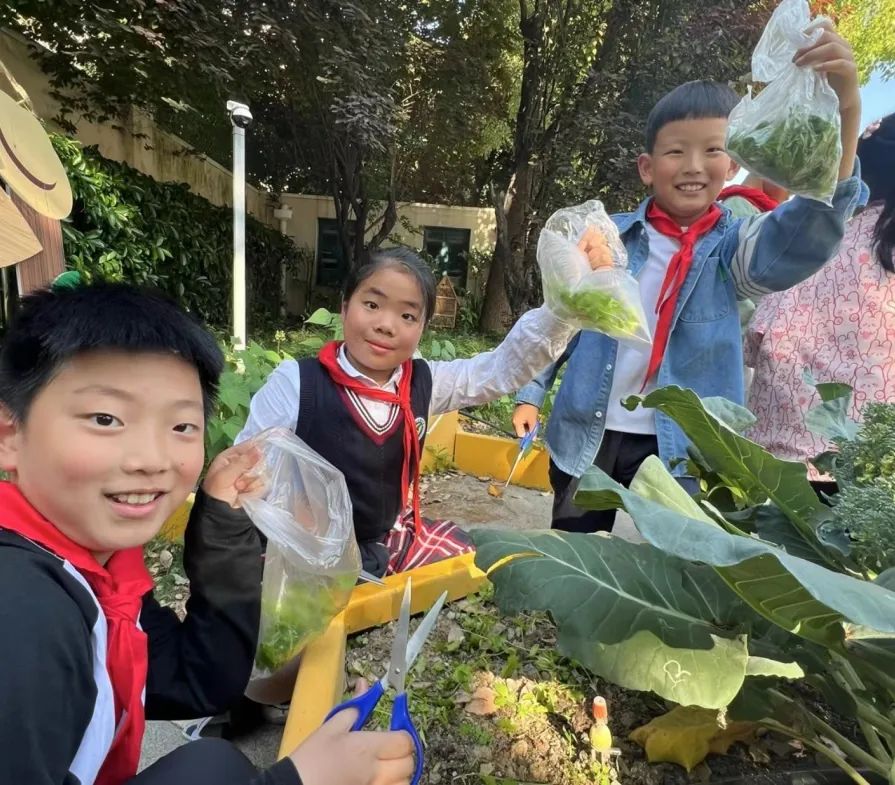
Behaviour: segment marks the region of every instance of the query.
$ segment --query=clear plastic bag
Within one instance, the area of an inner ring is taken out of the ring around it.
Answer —
[[[599,200],[592,200],[579,205],[558,210],[549,218],[540,234],[537,251],[537,258],[541,273],[545,303],[559,318],[582,329],[596,330],[617,339],[637,343],[651,343],[650,332],[641,302],[638,282],[627,271],[627,254],[616,227]],[[593,270],[585,255],[577,246],[587,228],[593,228],[603,236],[609,249],[612,264]]]
[[[252,439],[262,452],[261,468],[267,487],[263,498],[244,497],[240,500],[251,520],[268,539],[263,576],[261,620],[253,679],[262,678],[276,671],[291,660],[308,642],[323,632],[332,620],[346,605],[360,572],[361,560],[355,537],[351,502],[343,475],[286,428],[271,428]]]
[[[796,51],[815,42],[822,33],[822,29],[813,29],[809,6],[806,0],[782,0],[769,21],[752,57],[752,79],[768,85],[754,98],[749,93],[730,114],[726,148],[730,156],[749,171],[790,191],[831,205],[836,186],[842,153],[838,97],[823,74],[797,66],[791,61]]]

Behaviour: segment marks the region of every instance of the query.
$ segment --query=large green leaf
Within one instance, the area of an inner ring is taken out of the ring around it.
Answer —
[[[802,376],[806,383],[815,387],[822,402],[808,411],[805,417],[805,424],[809,431],[828,439],[854,439],[859,426],[850,416],[851,402],[853,391],[849,385],[841,383],[818,383],[807,368]]]
[[[643,398],[632,396],[624,404],[633,410],[638,405],[658,409],[674,420],[692,442],[702,460],[723,479],[724,483],[741,494],[747,506],[756,506],[771,500],[787,517],[810,546],[816,550],[821,558],[831,564],[836,563],[825,547],[817,541],[814,530],[817,520],[826,513],[808,480],[804,464],[778,459],[758,445],[734,432],[708,411],[694,391],[670,386],[655,391]]]
[[[756,538],[730,534],[714,524],[685,514],[625,488],[595,468],[588,479],[589,487],[613,492],[618,495],[646,541],[674,557],[712,565],[731,588],[759,613],[785,629],[826,646],[838,646],[842,639],[842,620],[884,632],[895,632],[895,593],[881,586],[830,570],[825,567],[790,554],[778,546]],[[669,493],[668,472],[657,458],[644,463],[639,485],[661,483],[665,494]],[[646,478],[649,474],[667,476],[657,482]]]
[[[721,618],[734,618],[741,603],[710,569],[670,557],[650,546],[604,536],[562,533],[528,533],[480,528],[472,533],[477,547],[476,564],[487,572],[495,587],[495,601],[507,614],[532,609],[549,611],[557,626],[560,649],[599,675],[627,688],[653,691],[663,697],[687,705],[723,708],[735,697],[745,679],[749,660],[745,636],[714,621]]]
[[[725,398],[716,396],[701,399],[704,406],[710,414],[736,432],[741,433],[753,425],[758,420],[753,413],[746,408],[735,403]]]

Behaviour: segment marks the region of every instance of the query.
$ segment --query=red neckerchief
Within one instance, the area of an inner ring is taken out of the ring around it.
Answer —
[[[338,353],[341,342],[330,342],[321,349],[318,358],[333,382],[366,398],[380,401],[400,407],[404,420],[403,432],[404,454],[402,471],[401,500],[402,506],[405,502],[412,484],[414,525],[418,532],[420,525],[420,498],[419,483],[420,445],[415,423],[415,417],[411,407],[412,360],[406,360],[402,365],[402,374],[396,394],[378,387],[371,387],[346,373],[338,363]]]
[[[142,697],[148,674],[148,649],[147,636],[137,625],[144,595],[153,588],[153,581],[145,566],[141,547],[115,552],[104,567],[97,562],[90,552],[70,539],[32,507],[14,484],[0,481],[0,528],[14,532],[69,562],[85,579],[93,591],[107,622],[107,668],[115,700],[115,715],[118,725],[110,750],[101,767],[95,785],[119,785],[136,775],[145,725],[144,707]]]
[[[780,205],[778,201],[761,190],[753,187],[741,185],[732,185],[723,189],[719,195],[716,201],[723,201],[732,197],[740,197],[748,201],[762,213],[771,211]]]
[[[652,200],[648,207],[646,215],[651,225],[662,234],[680,241],[680,249],[670,260],[656,305],[656,311],[658,318],[646,375],[641,392],[662,364],[669,336],[673,317],[680,292],[692,264],[695,245],[699,238],[711,230],[722,216],[722,210],[713,203],[706,213],[686,229],[682,229],[673,219]]]

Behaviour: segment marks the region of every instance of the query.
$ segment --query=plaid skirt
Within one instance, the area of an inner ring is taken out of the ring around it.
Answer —
[[[472,540],[467,532],[451,521],[422,518],[419,532],[415,530],[412,511],[408,511],[395,525],[388,535],[385,543],[389,554],[386,575],[395,574],[436,562],[475,550]]]

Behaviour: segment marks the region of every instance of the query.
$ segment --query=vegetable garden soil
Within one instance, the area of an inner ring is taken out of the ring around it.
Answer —
[[[502,618],[484,589],[483,593],[446,606],[409,679],[410,708],[426,745],[426,769],[421,785],[514,785],[518,783],[660,785],[729,781],[742,776],[755,785],[783,783],[774,772],[818,765],[812,754],[796,743],[769,734],[750,746],[736,745],[726,756],[712,756],[690,773],[673,764],[648,764],[640,747],[627,740],[628,733],[671,708],[653,695],[628,691],[595,678],[557,654],[556,631],[541,613]],[[522,529],[549,527],[551,495],[511,486],[501,500],[487,495],[488,480],[448,472],[423,479],[423,513],[431,517],[448,517],[466,526],[494,525]],[[146,547],[146,562],[155,578],[158,598],[182,616],[190,590],[182,567],[182,546],[155,540]],[[351,637],[346,662],[349,685],[359,676],[379,679],[388,660],[394,625],[388,625]],[[589,751],[590,703],[597,694],[608,701],[610,729],[621,754],[610,778],[596,776]],[[254,762],[264,766],[274,763],[276,751],[273,747]],[[377,722],[387,727],[389,704],[383,700]],[[851,737],[853,729],[843,727],[820,706],[819,713]],[[629,521],[621,521],[621,536],[628,536]]]
[[[627,739],[630,732],[671,708],[653,695],[625,690],[593,677],[556,653],[556,637],[551,623],[540,613],[502,618],[485,592],[447,606],[408,680],[410,709],[426,746],[426,769],[421,785],[549,783],[564,785],[619,782],[628,785],[681,785],[747,777],[757,785],[776,782],[775,772],[816,765],[812,755],[795,742],[767,734],[749,746],[736,744],[726,756],[713,755],[689,773],[675,764],[648,764],[641,748]],[[394,625],[387,625],[351,638],[346,661],[349,687],[358,676],[378,679],[389,656]],[[609,723],[619,755],[608,779],[594,772],[588,737],[591,721],[589,707],[595,695],[602,695],[609,704]],[[387,702],[377,710],[379,726],[387,725]]]

